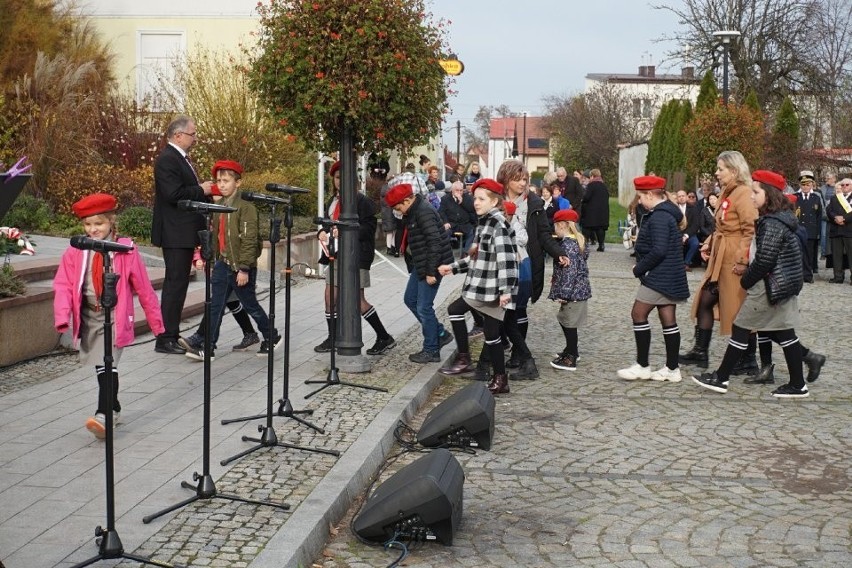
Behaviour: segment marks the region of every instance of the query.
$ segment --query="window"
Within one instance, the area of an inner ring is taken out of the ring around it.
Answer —
[[[147,100],[151,102],[153,110],[173,110],[164,108],[161,102],[154,100],[153,96],[158,88],[164,83],[168,85],[173,83],[175,73],[173,65],[185,48],[185,35],[183,31],[139,31],[138,36],[138,42],[136,78],[136,84],[137,102],[141,103]]]
[[[652,115],[652,100],[645,98],[635,98],[632,100],[633,106],[633,111],[632,109],[633,118],[638,119],[650,119]]]

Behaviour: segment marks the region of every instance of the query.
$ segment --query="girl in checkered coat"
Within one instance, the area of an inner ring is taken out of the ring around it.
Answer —
[[[502,212],[504,187],[494,180],[485,178],[479,180],[473,185],[474,207],[480,219],[470,256],[450,264],[439,266],[439,274],[446,275],[467,272],[460,297],[449,306],[448,312],[455,336],[458,352],[452,364],[439,370],[445,375],[454,375],[473,371],[464,314],[475,309],[484,316],[485,348],[489,353],[494,372],[487,388],[494,394],[509,393],[509,388],[503,354],[500,329],[506,310],[514,308],[512,296],[518,289],[518,267],[517,252],[513,233]]]

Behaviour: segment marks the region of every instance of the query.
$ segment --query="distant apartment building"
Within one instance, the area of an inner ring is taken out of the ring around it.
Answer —
[[[693,67],[684,67],[679,74],[657,74],[655,65],[641,65],[637,74],[617,73],[590,73],[585,76],[585,91],[588,92],[602,85],[614,85],[632,101],[632,117],[638,122],[646,124],[649,134],[655,119],[664,104],[673,99],[688,100],[695,104],[700,88],[700,79],[696,78]]]

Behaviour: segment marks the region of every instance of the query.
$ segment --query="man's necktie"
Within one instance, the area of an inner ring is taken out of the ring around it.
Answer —
[[[200,179],[194,166],[189,155],[187,153],[185,156],[186,161],[190,167],[194,174],[196,179],[199,183],[200,185]]]

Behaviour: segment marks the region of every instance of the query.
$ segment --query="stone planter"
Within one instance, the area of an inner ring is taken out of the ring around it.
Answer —
[[[0,338],[2,338],[2,349],[0,349],[0,367],[6,366],[52,351],[57,345],[60,337],[53,328],[53,300],[54,292],[50,286],[28,285],[26,293],[21,296],[0,299]]]

